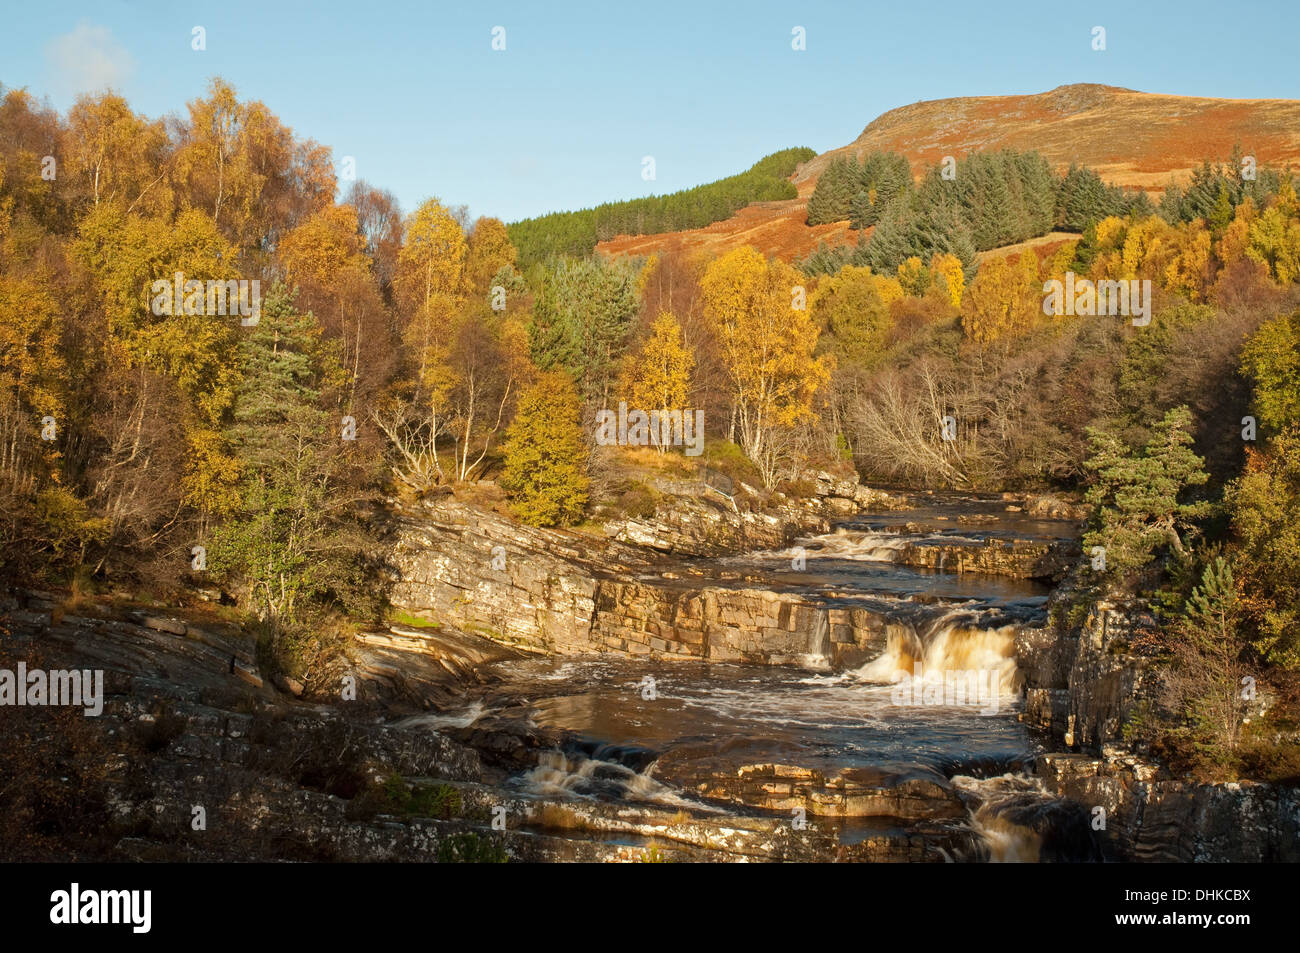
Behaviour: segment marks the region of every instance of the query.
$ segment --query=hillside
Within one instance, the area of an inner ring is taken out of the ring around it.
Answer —
[[[790,148],[766,156],[744,172],[720,180],[673,193],[607,203],[588,209],[553,213],[512,223],[508,228],[509,238],[518,250],[519,261],[524,267],[556,254],[582,257],[591,254],[599,240],[625,234],[661,234],[679,230],[707,227],[757,203],[795,200],[798,193],[790,178],[800,165],[817,157],[812,148]]]
[[[621,236],[597,244],[596,250],[608,255],[642,255],[674,246],[689,254],[719,255],[743,245],[752,245],[768,254],[788,261],[806,255],[824,241],[828,245],[851,244],[857,241],[858,232],[850,228],[848,221],[811,226],[805,224],[807,202],[816,187],[816,177],[802,177],[802,168],[794,174],[799,196],[789,200],[754,203],[728,218],[702,228],[653,235]]]
[[[854,142],[822,154],[798,167],[791,178],[799,190],[797,199],[756,204],[705,228],[647,236],[622,236],[597,244],[604,254],[644,254],[673,245],[714,255],[748,243],[785,261],[808,254],[821,242],[832,244],[857,241],[847,222],[811,227],[805,224],[806,206],[822,170],[836,157],[860,156],[873,151],[894,151],[908,156],[917,175],[949,154],[958,158],[972,151],[1008,149],[1039,152],[1061,171],[1073,163],[1091,166],[1108,182],[1158,193],[1171,181],[1183,181],[1202,160],[1224,160],[1238,143],[1262,165],[1300,165],[1300,101],[1279,99],[1231,100],[1154,94],[1094,84],[1074,84],[1035,95],[966,97],[921,102],[891,110],[871,122]]]

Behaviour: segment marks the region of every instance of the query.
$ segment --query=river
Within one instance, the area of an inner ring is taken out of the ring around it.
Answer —
[[[704,811],[772,811],[817,813],[819,823],[838,824],[844,841],[934,813],[975,834],[977,859],[1036,860],[1042,833],[1012,819],[1016,812],[1052,810],[1025,769],[1042,745],[1021,724],[1021,680],[1016,668],[1015,639],[1022,629],[1044,625],[1049,585],[1039,580],[900,565],[897,559],[904,549],[937,545],[946,553],[984,546],[988,539],[1071,540],[1077,527],[1065,521],[1028,519],[999,500],[949,496],[915,510],[862,514],[786,549],[683,564],[691,583],[791,591],[810,604],[867,609],[887,622],[884,650],[854,666],[833,670],[827,658],[808,657],[802,667],[630,659],[614,655],[527,658],[498,663],[490,673],[500,681],[463,713],[439,716],[443,724],[468,725],[491,708],[491,698],[527,699],[535,723],[567,733],[570,742],[509,781],[524,796],[652,803]],[[893,796],[910,798],[921,807],[890,808]]]

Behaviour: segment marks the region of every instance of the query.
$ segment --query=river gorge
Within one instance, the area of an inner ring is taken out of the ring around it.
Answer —
[[[239,627],[138,610],[108,618],[59,612],[48,593],[14,592],[6,604],[15,632],[53,655],[107,668],[110,737],[145,739],[143,761],[118,763],[108,810],[126,830],[113,849],[132,858],[169,857],[189,804],[201,803],[268,856],[312,859],[443,860],[461,844],[485,844],[515,860],[698,860],[1035,861],[1293,859],[1300,811],[1294,792],[1265,785],[1197,785],[1127,750],[1122,729],[1151,674],[1128,646],[1152,620],[1142,607],[1095,602],[1066,622],[1073,568],[1080,562],[1078,507],[1052,498],[877,491],[824,476],[816,500],[765,512],[743,511],[682,486],[649,518],[608,523],[601,534],[527,528],[489,509],[444,495],[388,513],[392,599],[402,620],[358,634],[347,674],[359,691],[337,703],[299,700],[303,686],[282,677],[263,680],[249,637]],[[210,836],[194,856],[222,859],[222,839]]]

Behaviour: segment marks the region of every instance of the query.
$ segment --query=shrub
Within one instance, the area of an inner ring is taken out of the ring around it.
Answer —
[[[439,863],[507,863],[509,858],[505,850],[500,844],[472,832],[450,835],[439,844],[437,855]]]

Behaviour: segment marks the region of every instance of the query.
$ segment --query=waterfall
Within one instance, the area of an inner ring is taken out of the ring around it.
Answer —
[[[817,612],[814,628],[808,633],[806,645],[807,651],[802,660],[803,667],[812,670],[828,671],[832,668],[830,627],[829,614],[824,609]]]
[[[995,811],[988,803],[984,803],[972,812],[970,825],[988,852],[988,860],[992,863],[1035,863],[1039,861],[1042,842],[1042,837],[1031,829],[1015,823]]]
[[[955,611],[933,622],[919,635],[910,626],[894,625],[889,626],[885,652],[856,671],[855,675],[863,680],[875,682],[892,682],[904,675],[910,676],[919,669],[940,679],[945,673],[968,672],[986,673],[1003,695],[1017,694],[1022,683],[1016,664],[1015,643],[1018,627],[1013,624],[990,627],[980,626],[970,612]]]
[[[1037,778],[1022,774],[1006,774],[984,778],[956,775],[951,782],[973,802],[968,823],[978,839],[980,858],[994,863],[1095,862],[1103,859],[1100,844],[1091,828],[1091,816],[1084,806],[1050,794]]]

